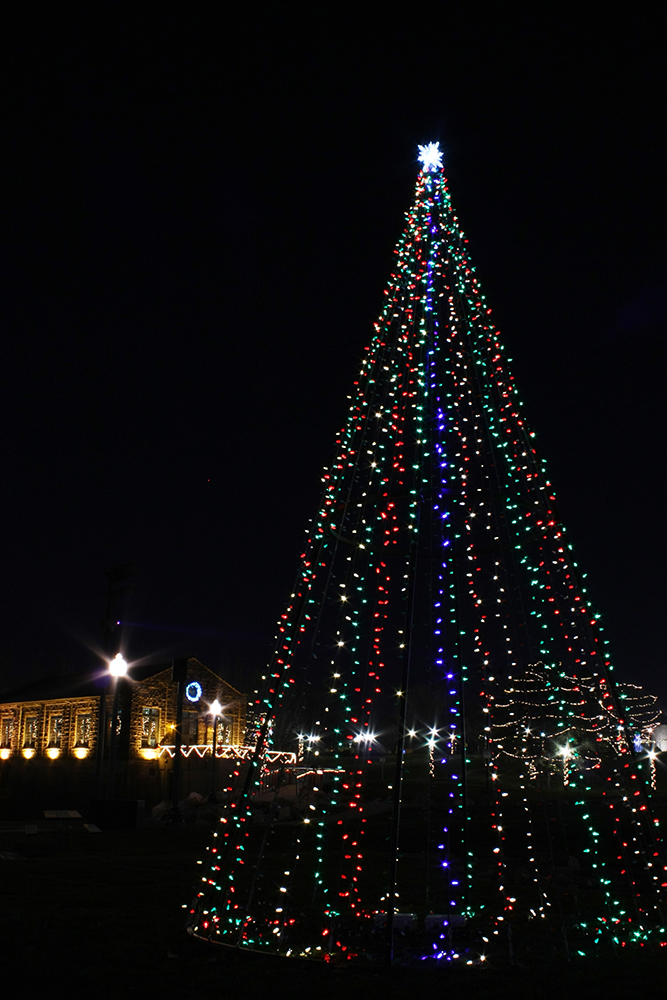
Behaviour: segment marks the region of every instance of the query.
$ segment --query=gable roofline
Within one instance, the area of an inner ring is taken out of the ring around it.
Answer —
[[[29,702],[40,702],[97,697],[109,687],[109,676],[106,670],[100,667],[96,670],[73,674],[48,674],[19,686],[0,695],[0,706]],[[171,671],[171,661],[131,666],[128,675],[128,679],[140,682],[167,671]],[[194,666],[198,669],[205,670],[240,697],[245,695],[228,683],[220,674],[203,664],[196,657],[188,657],[188,668]]]

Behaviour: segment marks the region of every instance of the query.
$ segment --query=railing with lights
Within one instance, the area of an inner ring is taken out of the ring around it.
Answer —
[[[216,757],[220,759],[234,759],[247,760],[252,758],[256,751],[255,746],[218,745],[216,749]],[[267,763],[297,764],[297,753],[289,751],[265,750],[262,754],[262,759]],[[181,745],[181,754],[187,758],[194,752],[201,758],[212,753],[212,743],[196,745]],[[153,759],[167,756],[173,760],[176,749],[174,745],[163,745],[152,750]]]

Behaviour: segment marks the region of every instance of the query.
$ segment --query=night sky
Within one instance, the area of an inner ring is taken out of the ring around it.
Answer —
[[[252,4],[247,14],[223,12],[223,5],[121,4],[25,6],[3,29],[11,47],[3,87],[5,164],[2,283],[2,575],[0,653],[2,691],[43,674],[97,667],[108,568],[130,559],[138,568],[122,612],[122,648],[129,661],[193,654],[245,691],[271,652],[274,625],[293,586],[301,540],[319,499],[321,469],[329,462],[363,347],[369,341],[418,171],[417,143],[440,141],[452,197],[556,490],[561,515],[610,639],[618,678],[645,683],[667,705],[665,662],[665,388],[665,15],[630,9],[598,17],[566,4],[424,3],[397,12],[326,3]]]

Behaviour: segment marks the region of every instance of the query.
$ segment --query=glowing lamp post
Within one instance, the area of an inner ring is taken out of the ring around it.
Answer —
[[[114,797],[115,770],[117,743],[118,713],[119,692],[118,681],[127,674],[128,665],[121,653],[117,653],[113,660],[109,664],[109,671],[113,693],[110,741],[109,750],[108,793],[110,798]]]
[[[213,731],[212,754],[212,793],[215,793],[216,773],[216,759],[217,739],[219,719],[222,715],[222,707],[217,698],[216,698],[210,706],[211,714],[213,718]]]
[[[110,663],[109,666],[109,672],[112,677],[116,678],[125,676],[127,673],[128,665],[121,653],[118,653]]]

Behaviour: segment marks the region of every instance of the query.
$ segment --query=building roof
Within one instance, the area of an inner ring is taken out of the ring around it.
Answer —
[[[103,667],[86,673],[70,674],[49,674],[13,689],[0,695],[0,705],[20,702],[43,701],[89,697],[99,697],[100,693],[108,687],[109,677],[108,672]],[[150,664],[138,664],[130,667],[128,678],[135,681],[144,681],[166,670],[171,670],[172,663],[169,661]],[[236,690],[217,673],[191,657],[188,662],[206,670],[223,680],[226,686]]]
[[[0,704],[35,701],[44,701],[69,698],[94,697],[99,695],[108,683],[108,676],[106,671],[101,670],[84,674],[70,674],[66,675],[50,674],[29,682],[0,695]]]

